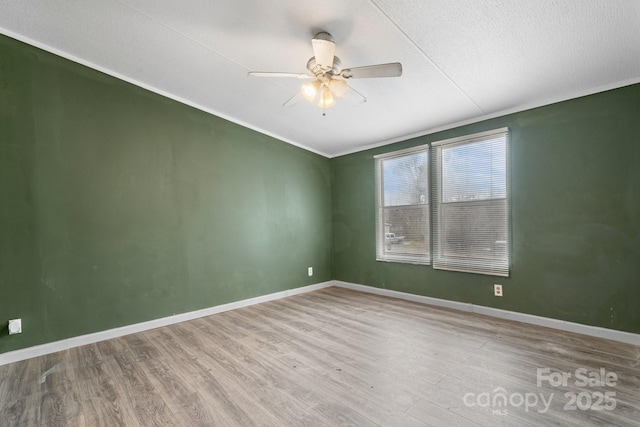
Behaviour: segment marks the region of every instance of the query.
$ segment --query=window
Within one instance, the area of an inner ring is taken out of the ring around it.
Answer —
[[[424,145],[375,157],[377,190],[376,194],[377,212],[376,234],[377,242],[377,259],[383,261],[394,261],[426,264],[430,262],[429,199],[428,191],[429,185],[429,173],[428,146]]]
[[[433,143],[432,163],[433,183],[433,268],[505,276],[509,276],[509,214],[508,191],[508,128]]]

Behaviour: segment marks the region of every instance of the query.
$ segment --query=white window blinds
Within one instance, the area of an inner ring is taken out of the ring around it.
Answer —
[[[377,188],[376,195],[377,211],[376,232],[378,260],[428,264],[430,260],[429,199],[429,171],[428,146],[425,145],[382,155],[376,157],[376,176]]]
[[[433,268],[503,276],[509,276],[509,217],[508,184],[508,128],[491,131],[434,143],[432,171],[433,175]]]

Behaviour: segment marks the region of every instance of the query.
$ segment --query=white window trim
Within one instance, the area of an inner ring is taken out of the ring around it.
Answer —
[[[509,129],[510,128],[506,127],[496,129],[463,136],[451,138],[430,143],[431,147],[436,147],[442,145],[446,145],[458,143],[469,143],[487,139],[492,136],[506,134],[507,136],[507,143],[509,138]]]
[[[375,162],[376,196],[376,260],[379,261],[427,265],[431,265],[431,232],[429,232],[429,250],[427,256],[413,256],[405,254],[396,255],[390,254],[384,254],[385,237],[384,214],[384,189],[382,184],[384,181],[381,165],[383,161],[422,152],[426,152],[427,156],[427,181],[426,185],[428,194],[430,189],[431,165],[429,144],[422,145],[399,150],[374,156]],[[430,195],[427,194],[427,204],[428,212],[427,220],[429,231],[431,227],[431,209],[429,205],[431,202]]]
[[[438,141],[431,144],[434,149],[444,146],[452,146],[472,143],[489,139],[494,136],[504,135],[506,139],[506,178],[506,198],[486,200],[475,202],[464,202],[475,204],[502,200],[506,201],[507,234],[506,251],[506,265],[495,268],[483,266],[475,267],[450,265],[452,260],[440,257],[439,251],[441,247],[438,241],[439,237],[439,217],[441,208],[442,190],[442,177],[437,175],[442,172],[441,159],[437,152],[431,152],[432,194],[432,203],[431,226],[432,244],[431,248],[432,264],[434,269],[465,272],[480,274],[508,277],[511,269],[511,223],[510,200],[510,162],[509,158],[510,142],[510,136],[509,129],[505,127],[484,132]]]

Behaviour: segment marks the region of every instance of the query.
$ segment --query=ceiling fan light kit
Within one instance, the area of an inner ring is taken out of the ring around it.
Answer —
[[[340,60],[335,54],[335,43],[332,36],[327,32],[318,32],[312,40],[312,45],[314,56],[309,59],[306,67],[309,73],[269,72],[263,72],[253,71],[248,73],[249,76],[258,77],[285,77],[303,79],[316,79],[311,82],[302,86],[300,93],[282,104],[286,106],[295,105],[297,96],[301,96],[312,103],[319,93],[321,97],[317,105],[324,109],[334,106],[336,102],[334,96],[338,98],[347,97],[355,104],[366,102],[366,98],[356,91],[348,86],[346,80],[354,78],[369,78],[398,77],[402,75],[402,65],[398,63],[381,64],[342,69]]]

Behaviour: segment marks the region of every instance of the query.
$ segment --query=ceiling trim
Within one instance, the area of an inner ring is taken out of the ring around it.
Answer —
[[[355,149],[343,151],[328,157],[334,158],[396,143],[433,134],[439,132],[448,130],[500,117],[562,102],[612,90],[640,83],[640,77],[638,77],[610,84],[604,85],[584,91],[578,91],[568,95],[549,98],[536,103],[530,103],[489,114],[486,114],[469,119],[448,124],[427,129],[426,130],[371,144],[359,147]]]
[[[14,39],[78,64],[82,65],[133,85],[194,108],[265,135],[305,150],[322,156],[328,158],[333,157],[328,154],[291,140],[286,139],[280,136],[212,109],[207,108],[178,96],[131,78],[109,69],[95,64],[89,61],[84,60],[73,55],[32,39],[5,29],[0,28],[0,33],[6,36]]]
[[[536,108],[586,96],[631,85],[640,83],[640,76],[630,79],[604,85],[594,88],[553,97],[538,102],[525,104],[493,113],[480,115],[469,119],[426,129],[422,131],[403,135],[392,139],[385,140],[348,150],[340,151],[331,155],[325,152],[317,150],[296,141],[291,140],[215,110],[206,107],[139,81],[75,56],[66,52],[6,29],[0,27],[0,33],[6,36],[79,64],[95,70],[133,85],[215,116],[267,136],[313,153],[330,159],[392,144],[483,121]],[[446,74],[436,67],[447,78]],[[432,61],[425,55],[428,60]]]

